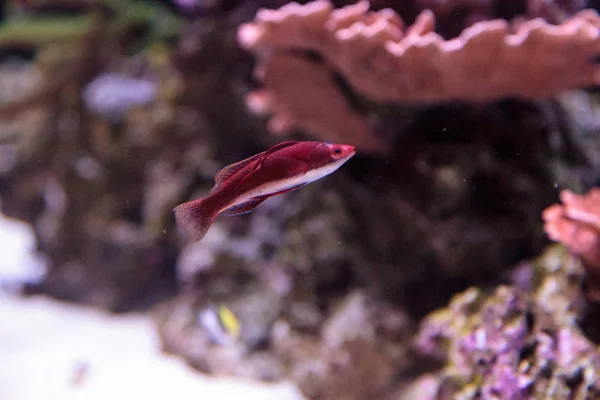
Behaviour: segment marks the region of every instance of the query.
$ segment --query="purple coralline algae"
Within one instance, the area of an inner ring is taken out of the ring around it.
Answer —
[[[488,295],[478,288],[471,288],[455,296],[448,307],[434,312],[424,319],[415,345],[420,353],[445,360],[445,366],[437,375],[437,391],[429,399],[595,399],[600,398],[600,353],[597,345],[588,339],[577,324],[582,311],[575,287],[581,283],[582,268],[567,255],[562,248],[554,247],[533,264],[526,266],[532,269],[533,291],[528,291],[518,286],[501,285]]]

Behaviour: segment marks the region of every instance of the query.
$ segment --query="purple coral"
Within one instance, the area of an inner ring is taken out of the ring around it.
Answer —
[[[455,382],[454,396],[460,394],[466,399],[515,399],[532,400],[541,393],[546,393],[544,399],[558,399],[572,391],[587,399],[599,389],[596,382],[600,372],[599,351],[575,326],[561,326],[571,320],[538,306],[536,297],[515,287],[501,286],[486,298],[479,289],[471,289],[457,296],[447,309],[440,310],[426,318],[416,341],[416,347],[422,353],[430,355],[442,355],[449,362],[439,378]],[[446,398],[438,392],[437,399]]]
[[[138,79],[114,73],[107,73],[98,76],[86,86],[83,92],[83,99],[87,107],[93,111],[102,115],[106,118],[112,121],[116,121],[122,118],[129,108],[134,106],[146,104],[152,102],[156,96],[157,88],[157,84],[149,80]]]

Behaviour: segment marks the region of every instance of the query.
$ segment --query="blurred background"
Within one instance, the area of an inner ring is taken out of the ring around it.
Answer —
[[[0,18],[0,400],[86,398],[319,399],[600,399],[600,307],[600,109],[598,56],[600,52],[600,20],[594,0],[400,0],[288,2],[277,0],[5,0]],[[190,243],[177,228],[171,209],[180,203],[208,195],[218,170],[286,140],[317,140],[355,145],[358,153],[336,173],[293,192],[271,198],[247,215],[218,218],[202,242]]]

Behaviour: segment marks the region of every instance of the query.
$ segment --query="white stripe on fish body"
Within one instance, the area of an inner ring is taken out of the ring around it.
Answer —
[[[257,187],[254,189],[237,198],[231,203],[222,208],[220,211],[221,212],[231,207],[239,205],[248,201],[254,198],[275,193],[295,187],[302,184],[307,184],[322,178],[336,171],[342,165],[352,157],[350,156],[330,163],[322,167],[312,169],[305,173],[290,178],[267,183]]]

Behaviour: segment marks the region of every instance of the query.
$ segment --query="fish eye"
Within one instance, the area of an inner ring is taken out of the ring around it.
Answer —
[[[341,150],[340,148],[336,148],[333,152],[335,153],[333,154],[339,155],[341,154]]]

